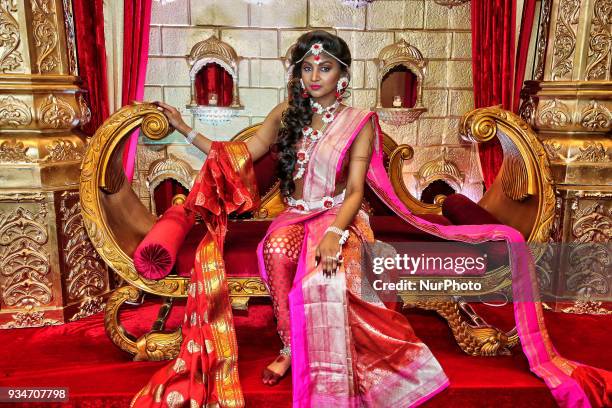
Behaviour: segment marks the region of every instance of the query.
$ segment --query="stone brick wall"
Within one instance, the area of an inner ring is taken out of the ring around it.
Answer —
[[[230,124],[217,127],[202,124],[185,112],[186,122],[213,139],[226,140],[245,127],[262,121],[271,108],[284,99],[285,91],[285,71],[280,59],[301,33],[318,28],[325,29],[344,38],[350,46],[353,58],[351,96],[347,103],[367,109],[375,104],[376,67],[373,61],[382,48],[402,38],[421,50],[428,63],[423,91],[424,105],[428,110],[413,124],[401,127],[383,125],[383,130],[400,143],[407,143],[417,148],[415,157],[405,170],[409,183],[414,183],[413,175],[423,163],[440,155],[444,144],[448,146],[448,157],[466,172],[470,162],[470,148],[460,142],[457,131],[460,116],[473,107],[471,65],[470,4],[449,8],[429,0],[378,0],[365,8],[357,9],[343,5],[340,0],[262,0],[260,5],[248,3],[244,0],[176,0],[170,3],[153,2],[149,68],[147,76],[145,100],[162,100],[181,109],[189,102],[190,87],[186,57],[194,44],[214,34],[232,46],[243,59],[239,66],[241,102],[246,108]],[[154,156],[171,153],[187,160],[197,170],[204,156],[186,143],[179,134],[171,136],[171,144],[165,152],[161,151]],[[155,145],[147,149],[160,150]],[[145,170],[139,162],[139,170]]]

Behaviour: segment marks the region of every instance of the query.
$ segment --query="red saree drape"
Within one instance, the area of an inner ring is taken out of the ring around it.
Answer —
[[[77,50],[77,56],[79,75],[83,81],[82,87],[87,91],[87,98],[91,111],[91,121],[84,125],[81,130],[91,136],[109,115],[106,68],[106,61],[104,31],[103,0],[73,0],[73,11]]]
[[[223,258],[223,244],[227,229],[228,214],[246,212],[258,207],[259,199],[251,158],[245,142],[213,143],[207,158],[185,203],[188,214],[199,213],[208,230],[197,251],[188,292],[185,319],[182,328],[182,342],[178,358],[155,373],[149,382],[133,399],[131,408],[143,408],[196,406],[217,407],[244,407],[244,401],[238,375],[237,356],[237,346]],[[158,245],[154,241],[164,242],[163,236],[168,233],[167,226],[154,232],[136,249],[135,260],[142,264],[153,263],[148,261],[147,247]],[[162,245],[158,251],[178,251],[178,245],[170,247]],[[192,220],[181,224],[188,229]],[[171,233],[175,237],[178,231]],[[159,253],[153,257],[159,259]]]
[[[122,92],[122,105],[124,106],[134,101],[141,101],[144,95],[144,88],[148,58],[150,21],[152,0],[124,0],[124,38]],[[133,176],[138,136],[139,132],[134,132],[131,136],[124,151],[123,160],[125,174],[130,181]]]

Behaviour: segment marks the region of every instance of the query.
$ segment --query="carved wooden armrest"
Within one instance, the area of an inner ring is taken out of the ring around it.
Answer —
[[[546,242],[550,234],[555,201],[550,166],[543,147],[533,130],[518,116],[498,107],[474,109],[463,116],[460,131],[465,139],[477,143],[485,142],[497,137],[501,144],[504,158],[501,168],[495,180],[478,204],[487,210],[504,224],[512,226],[521,231],[528,241]],[[409,145],[400,145],[391,153],[389,173],[391,181],[397,195],[410,210],[418,214],[441,214],[443,200],[430,204],[423,203],[410,193],[406,186],[402,171],[404,162],[413,158],[414,152]]]
[[[186,296],[187,279],[173,276],[156,281],[145,279],[138,274],[134,266],[132,256],[135,249],[155,223],[157,217],[148,210],[139,199],[124,174],[122,164],[123,151],[131,134],[139,127],[144,136],[154,140],[159,140],[167,136],[171,130],[166,117],[158,110],[156,105],[148,103],[136,103],[125,107],[110,116],[96,132],[89,143],[81,168],[80,191],[81,211],[89,237],[100,255],[108,265],[130,284],[144,291],[162,296]]]

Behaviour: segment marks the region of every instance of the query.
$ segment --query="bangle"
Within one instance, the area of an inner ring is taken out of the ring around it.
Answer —
[[[188,132],[186,136],[185,136],[188,143],[193,144],[194,139],[195,139],[198,134],[198,132],[193,129],[192,130]]]
[[[326,229],[325,233],[330,232],[336,233],[336,234],[340,235],[339,244],[342,246],[348,239],[349,235],[349,231],[347,230],[341,230],[340,228],[333,226],[331,226]]]

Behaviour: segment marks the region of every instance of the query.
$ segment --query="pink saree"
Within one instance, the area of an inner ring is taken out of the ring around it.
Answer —
[[[403,407],[420,405],[448,386],[448,380],[432,353],[414,334],[406,319],[400,313],[387,309],[381,301],[364,300],[361,293],[360,245],[374,240],[366,214],[361,210],[350,228],[350,238],[343,248],[345,263],[334,278],[325,278],[314,262],[316,248],[328,226],[332,224],[339,209],[339,205],[328,209],[306,212],[290,208],[278,216],[271,225],[265,237],[277,229],[297,223],[303,223],[305,233],[293,287],[289,294],[291,327],[293,407]],[[446,226],[430,223],[412,214],[395,194],[383,166],[382,135],[375,113],[346,107],[326,131],[325,140],[314,148],[304,180],[303,197],[304,201],[317,201],[334,194],[336,178],[351,144],[366,123],[372,119],[377,134],[372,160],[367,175],[367,184],[401,218],[418,228],[446,240],[473,243],[502,240],[508,243],[515,299],[537,299],[537,283],[532,258],[522,236],[518,231],[504,225]],[[541,304],[537,302],[514,302],[514,310],[518,333],[532,371],[546,382],[558,404],[563,407],[592,407],[610,405],[610,372],[582,365],[559,356],[552,345],[544,325]],[[263,278],[267,282],[263,251],[264,238],[258,247],[259,268]]]

